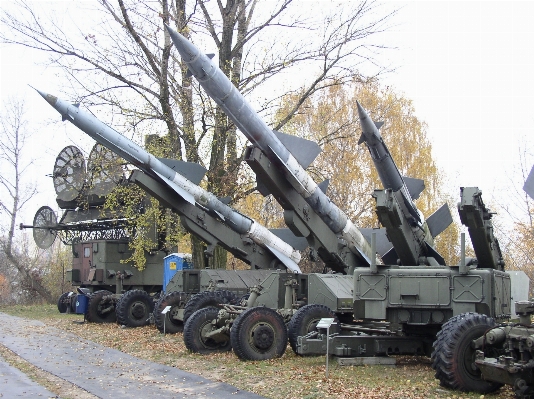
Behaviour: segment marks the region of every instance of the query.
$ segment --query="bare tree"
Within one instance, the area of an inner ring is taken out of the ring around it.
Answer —
[[[30,256],[30,250],[27,241],[17,241],[15,234],[18,217],[25,204],[38,192],[35,184],[25,183],[24,179],[29,167],[34,161],[24,162],[22,154],[27,147],[30,136],[24,116],[24,103],[16,99],[10,99],[4,104],[3,115],[0,119],[0,159],[2,163],[2,173],[0,177],[0,185],[2,189],[2,194],[0,201],[0,208],[8,223],[8,227],[2,226],[4,235],[0,240],[0,247],[8,263],[18,272],[19,290],[28,292],[31,298],[36,294],[48,302],[52,302],[52,296],[46,287],[42,283],[42,274],[38,266],[38,257]]]
[[[37,8],[37,4],[19,0],[14,11],[4,10],[1,15],[0,42],[30,47],[48,53],[50,64],[59,67],[66,79],[70,82],[69,95],[89,105],[111,105],[127,131],[141,134],[158,129],[166,132],[168,147],[165,156],[208,164],[208,189],[218,195],[237,199],[246,194],[245,186],[237,184],[242,151],[234,125],[198,88],[172,50],[172,44],[163,24],[169,24],[205,49],[217,48],[219,65],[235,85],[247,95],[253,96],[269,87],[268,99],[257,107],[266,116],[275,109],[283,95],[292,90],[296,100],[274,128],[281,129],[301,108],[306,99],[315,92],[361,78],[361,63],[372,64],[375,50],[383,46],[371,44],[370,37],[384,29],[393,13],[380,14],[376,2],[363,0],[305,15],[298,0],[280,0],[276,2],[261,2],[257,0],[195,1],[180,0],[155,2],[118,0],[113,4],[107,0],[95,2],[96,20],[86,27],[81,22],[70,26],[58,21],[57,16]],[[278,75],[290,76],[291,71],[309,70],[307,80],[286,89]],[[225,257],[223,253],[212,267],[223,266]]]

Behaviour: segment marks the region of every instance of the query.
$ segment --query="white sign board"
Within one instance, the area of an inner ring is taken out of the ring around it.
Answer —
[[[334,322],[335,318],[322,318],[318,323],[316,326],[316,328],[327,328],[327,329],[333,324],[337,324],[335,323]]]

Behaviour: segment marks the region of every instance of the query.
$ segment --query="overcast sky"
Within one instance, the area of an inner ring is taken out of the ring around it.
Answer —
[[[435,160],[448,177],[453,191],[462,186],[477,185],[483,190],[485,201],[502,203],[506,200],[505,189],[522,187],[519,171],[519,151],[525,140],[529,155],[534,128],[533,102],[534,84],[534,63],[533,28],[534,2],[507,2],[426,1],[422,2],[384,2],[383,10],[400,9],[391,23],[392,27],[384,35],[384,44],[398,49],[384,51],[382,62],[397,69],[384,77],[383,82],[394,87],[414,102],[417,116],[428,124],[428,136],[432,140]],[[35,128],[40,122],[58,117],[53,109],[26,85],[31,84],[43,89],[60,86],[52,71],[36,66],[39,56],[19,49],[0,47],[0,94],[3,99],[16,92],[27,99],[29,115]],[[64,146],[75,143],[89,152],[92,142],[80,143],[82,135],[78,134],[72,142],[67,136],[68,124],[62,124],[46,134],[45,140],[35,138],[31,153],[38,158],[37,166],[32,173],[44,194],[28,207],[25,222],[29,223],[40,205],[51,205],[55,210],[55,204],[51,179],[43,176],[50,173],[56,156]],[[39,127],[34,134],[43,136],[45,127]],[[10,1],[2,0],[0,5],[4,6]]]
[[[386,76],[385,81],[397,88],[413,101],[418,117],[427,123],[429,136],[433,143],[434,155],[439,165],[448,175],[454,187],[476,185],[484,191],[484,198],[499,201],[504,186],[512,180],[516,186],[522,183],[518,171],[520,146],[530,145],[534,130],[533,96],[534,92],[534,63],[533,28],[534,2],[475,2],[457,1],[449,2],[426,1],[422,2],[389,2],[400,7],[395,20],[398,24],[385,34],[388,45],[397,46],[398,50],[387,52],[390,62],[397,67],[396,72]]]

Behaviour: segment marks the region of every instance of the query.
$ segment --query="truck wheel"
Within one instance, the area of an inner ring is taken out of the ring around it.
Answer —
[[[184,315],[183,319],[184,325],[190,316],[198,310],[211,306],[216,307],[220,304],[227,304],[237,300],[236,296],[230,291],[222,290],[224,291],[204,291],[196,294],[191,297],[187,303],[184,310]]]
[[[76,312],[76,308],[77,298],[78,294],[73,292],[71,296],[70,294],[70,313],[74,313]]]
[[[154,303],[152,298],[146,291],[137,289],[128,291],[122,295],[117,304],[117,322],[128,327],[138,327],[146,325],[149,323],[150,315],[153,311],[154,307]]]
[[[100,290],[93,293],[89,298],[87,311],[85,317],[87,321],[97,323],[108,323],[116,321],[116,316],[115,307],[112,298],[103,298],[113,294],[109,291],[105,290]]]
[[[482,380],[481,373],[475,365],[475,350],[470,346],[473,340],[480,337],[488,330],[496,325],[495,321],[486,315],[475,313],[464,313],[453,317],[446,322],[438,333],[437,338],[433,345],[434,349],[431,356],[432,366],[436,372],[435,376],[442,386],[452,389],[464,391],[474,391],[480,393],[490,393],[500,388],[503,385]]]
[[[186,293],[177,291],[175,291],[167,294],[160,298],[160,299],[156,304],[154,310],[154,316],[155,324],[159,331],[174,334],[183,331],[184,326],[183,321],[176,318],[175,317],[179,309],[184,309],[188,297]],[[160,313],[168,306],[172,308],[165,314]]]
[[[287,344],[287,328],[281,315],[272,309],[264,307],[255,307],[246,310],[237,317],[232,326],[230,334],[232,347],[237,356],[243,360],[265,360],[280,357],[284,354]]]
[[[214,307],[209,307],[200,309],[190,316],[184,326],[184,332],[183,336],[185,345],[188,350],[195,353],[207,354],[208,353],[230,351],[231,349],[230,339],[223,341],[217,341],[205,335],[213,330],[215,326],[211,322],[217,318],[219,310]]]
[[[57,306],[58,308],[59,313],[66,313],[68,308],[70,307],[70,298],[68,297],[69,293],[70,292],[66,292],[66,293],[61,294],[58,300]]]
[[[296,353],[297,345],[297,337],[305,335],[313,331],[316,331],[316,324],[323,318],[334,318],[337,324],[333,325],[330,329],[329,334],[339,332],[339,322],[330,308],[324,305],[316,304],[309,304],[299,309],[292,317],[288,325],[288,337],[290,345],[294,352]]]

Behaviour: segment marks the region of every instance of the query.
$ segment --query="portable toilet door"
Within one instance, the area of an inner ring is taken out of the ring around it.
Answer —
[[[166,288],[171,279],[175,275],[178,270],[182,270],[183,259],[176,253],[172,253],[174,254],[170,254],[164,258],[164,262],[163,285],[163,289],[166,293]]]

